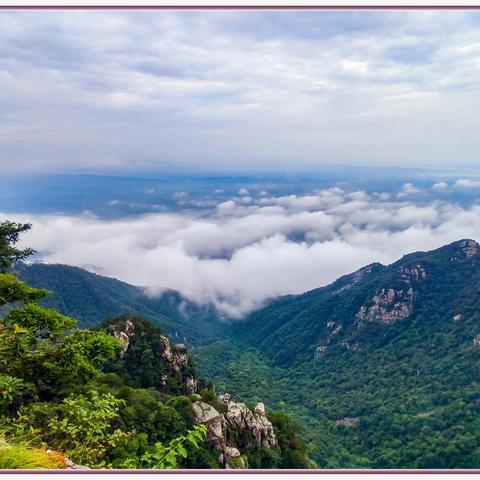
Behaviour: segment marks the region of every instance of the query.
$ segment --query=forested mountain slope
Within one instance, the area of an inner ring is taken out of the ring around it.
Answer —
[[[417,327],[434,331],[453,324],[463,325],[480,311],[480,246],[472,240],[461,240],[434,251],[413,253],[388,266],[373,264],[341,278],[329,286],[308,292],[302,295],[281,298],[255,313],[232,329],[232,335],[246,341],[264,351],[273,364],[286,367],[346,350],[353,351],[378,348],[386,345],[401,334]]]
[[[480,246],[474,241],[462,240],[433,251],[414,253],[389,266],[371,265],[328,286],[302,295],[283,298],[252,314],[245,322],[233,325],[230,339],[199,349],[196,353],[202,371],[215,379],[216,383],[243,398],[262,397],[271,405],[279,405],[303,420],[309,438],[315,446],[314,459],[323,467],[424,468],[478,468],[480,464],[480,382]]]
[[[148,296],[143,289],[112,278],[99,275],[80,268],[64,265],[35,263],[31,264],[19,263],[15,268],[21,279],[35,287],[48,289],[53,293],[41,301],[42,305],[59,310],[63,314],[76,318],[81,326],[93,326],[109,317],[130,313],[140,315],[153,321],[168,333],[174,340],[196,345],[217,339],[218,333],[224,326],[213,307],[209,306],[199,306],[183,297],[179,292],[168,290],[157,296]]]

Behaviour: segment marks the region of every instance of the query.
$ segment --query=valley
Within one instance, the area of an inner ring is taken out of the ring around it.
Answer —
[[[175,327],[179,336],[190,335],[193,354],[201,374],[214,382],[218,394],[229,393],[244,402],[265,402],[268,408],[284,411],[300,422],[309,445],[311,458],[322,468],[466,468],[479,462],[478,443],[480,383],[480,350],[477,339],[480,332],[480,317],[477,307],[480,303],[480,255],[478,243],[463,239],[434,251],[413,253],[388,266],[374,264],[339,279],[331,285],[299,295],[283,297],[272,301],[243,320],[226,322],[208,315],[208,307],[181,314],[162,297],[147,307],[141,302],[127,306],[132,312],[140,308],[165,328]],[[45,272],[62,267],[45,265],[31,265],[19,275],[52,289],[52,284],[41,279],[51,276]],[[71,281],[78,275],[84,275],[89,285],[105,282],[111,287],[116,281],[85,273],[79,269],[70,269]],[[59,292],[52,300],[60,310],[73,307],[61,304]],[[88,304],[88,298],[82,298],[78,304]],[[26,272],[35,270],[42,273],[37,276]],[[101,296],[105,302],[110,294]]]

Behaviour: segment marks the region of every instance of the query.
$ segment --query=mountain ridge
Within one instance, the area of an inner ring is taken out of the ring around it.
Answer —
[[[441,304],[441,300],[447,298],[453,303],[452,292],[444,291],[438,296],[444,279],[459,275],[465,279],[472,275],[480,281],[480,270],[475,268],[479,262],[480,245],[472,239],[462,239],[434,250],[409,254],[387,266],[374,263],[338,279],[329,285],[295,296],[280,298],[264,308],[252,313],[242,324],[232,329],[232,335],[246,340],[269,355],[274,365],[286,366],[291,362],[298,364],[333,346],[343,345],[347,349],[358,349],[361,342],[377,342],[375,331],[384,333],[386,327],[390,326],[399,333],[424,307],[425,302]],[[465,289],[470,286],[460,278],[454,279],[459,288]]]
[[[217,313],[211,305],[201,306],[190,301],[175,290],[167,290],[157,296],[146,295],[144,288],[135,286],[114,278],[100,275],[81,268],[62,264],[27,263],[18,263],[15,268],[20,279],[35,287],[49,289],[53,293],[41,302],[45,306],[57,309],[62,313],[77,319],[80,326],[93,326],[109,317],[113,317],[124,314],[137,314],[152,320],[166,331],[174,340],[189,344],[198,344],[207,341],[211,341],[224,326]]]

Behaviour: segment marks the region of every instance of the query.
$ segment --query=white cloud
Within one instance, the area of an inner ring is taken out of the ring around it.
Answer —
[[[24,236],[23,243],[37,249],[42,261],[75,265],[95,269],[133,284],[146,286],[152,294],[168,287],[175,289],[196,302],[213,302],[223,313],[240,317],[260,305],[267,299],[278,295],[299,293],[330,283],[338,277],[374,261],[389,263],[410,252],[432,249],[462,238],[480,239],[480,205],[467,208],[435,200],[425,206],[403,201],[389,201],[379,197],[328,190],[320,190],[311,195],[271,197],[246,205],[239,205],[230,200],[222,203],[209,216],[177,213],[157,213],[125,219],[107,221],[99,220],[90,214],[77,217],[54,215],[50,216],[14,215],[15,219],[33,222],[34,228]]]
[[[473,190],[480,189],[480,180],[462,179],[460,179],[455,181],[454,186],[455,189],[464,190]]]
[[[431,187],[433,191],[442,192],[447,191],[449,187],[447,183],[445,182],[438,182],[434,184]]]
[[[402,186],[402,190],[398,195],[397,193],[397,198],[403,198],[407,197],[411,195],[415,195],[421,193],[421,189],[420,189],[411,183],[407,182]]]

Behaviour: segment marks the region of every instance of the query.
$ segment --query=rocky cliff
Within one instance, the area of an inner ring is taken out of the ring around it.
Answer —
[[[248,448],[278,449],[279,445],[271,422],[266,417],[264,404],[259,402],[252,412],[244,403],[236,403],[231,400],[231,395],[226,394],[219,397],[217,408],[210,404],[203,401],[198,401],[193,404],[195,415],[195,421],[206,426],[208,430],[210,443],[219,453],[219,461],[223,468],[248,468],[246,456],[242,454],[242,450]]]
[[[192,404],[195,423],[204,424],[208,429],[209,447],[218,452],[218,460],[221,468],[248,468],[247,452],[258,449],[266,449],[279,450],[279,445],[272,423],[266,418],[264,403],[258,403],[252,411],[245,404],[232,401],[231,396],[227,394],[217,397],[210,387],[198,393],[197,392],[206,386],[204,382],[197,380],[195,368],[183,344],[175,344],[157,328],[139,318],[131,316],[124,316],[110,321],[105,328],[123,343],[123,349],[117,362],[112,365],[112,370],[131,378],[147,387],[153,387],[167,394],[189,396]],[[145,378],[138,378],[139,366],[151,374]]]
[[[145,363],[151,362],[151,372],[150,379],[145,379],[144,386],[157,388],[164,393],[172,393],[191,395],[198,391],[198,382],[196,378],[196,370],[188,354],[184,344],[175,344],[157,328],[149,327],[142,319],[128,315],[112,320],[107,326],[107,330],[123,343],[123,350],[120,355],[125,370],[129,371],[131,375],[135,375],[136,366],[140,361],[145,367]]]

